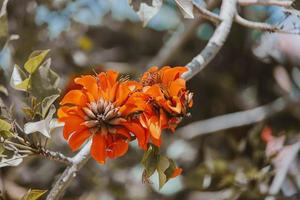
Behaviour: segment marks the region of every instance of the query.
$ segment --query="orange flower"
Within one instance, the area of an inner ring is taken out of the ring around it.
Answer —
[[[185,80],[179,77],[188,69],[185,67],[176,67],[172,68],[168,66],[166,66],[160,69],[154,66],[144,73],[140,81],[143,86],[142,90],[145,96],[143,100],[147,102],[144,109],[144,113],[140,117],[140,121],[144,128],[150,132],[150,136],[154,144],[158,146],[160,145],[161,130],[167,128],[171,129],[173,132],[183,116],[187,115],[187,109],[192,106],[192,93],[186,90]]]
[[[146,137],[145,132],[135,116],[135,115],[143,109],[138,105],[142,105],[131,97],[136,90],[141,88],[139,83],[132,81],[118,81],[118,73],[113,71],[109,71],[105,73],[101,73],[96,76],[89,75],[85,75],[75,79],[75,83],[81,86],[81,89],[69,91],[64,97],[60,103],[62,105],[58,111],[59,120],[65,123],[63,136],[68,142],[72,150],[78,150],[88,138],[92,138],[91,156],[100,163],[105,163],[106,157],[115,158],[124,155],[128,149],[128,142],[132,139],[131,134],[133,134],[138,138],[139,144],[142,148],[146,148]]]

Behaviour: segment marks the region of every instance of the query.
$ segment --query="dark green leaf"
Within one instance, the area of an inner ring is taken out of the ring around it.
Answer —
[[[50,107],[55,101],[59,96],[60,95],[52,95],[50,96],[49,96],[43,99],[42,104],[42,116],[44,119]]]
[[[0,120],[0,131],[8,131],[12,128],[11,124],[1,119]]]
[[[39,100],[37,101],[41,101],[47,97],[52,95],[56,95],[59,94],[60,90],[58,89],[59,77],[54,71],[50,69],[51,59],[47,59],[38,69],[31,77],[31,91],[33,95],[34,96]]]

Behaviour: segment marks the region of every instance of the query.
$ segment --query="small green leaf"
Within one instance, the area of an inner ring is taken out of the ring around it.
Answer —
[[[27,193],[22,199],[23,200],[37,200],[41,198],[39,197],[41,197],[48,191],[46,190],[39,190],[35,189],[31,190],[31,188]]]
[[[52,95],[50,96],[49,96],[43,99],[42,104],[42,116],[44,119],[50,107],[55,101],[59,96],[60,95]]]
[[[13,136],[14,135],[11,131],[5,130],[0,130],[0,136],[4,138],[9,138]]]
[[[8,93],[7,88],[6,88],[2,85],[0,85],[0,93],[2,93],[6,95],[7,97],[8,95]]]
[[[145,170],[145,174],[147,177],[145,178],[149,178],[155,171],[157,167],[159,155],[158,148],[156,146],[152,145],[150,145],[148,149],[144,154],[142,161],[143,166],[144,164]]]
[[[25,79],[25,80],[20,83],[16,85],[15,84],[15,89],[23,91],[27,91],[30,87],[30,78],[31,77]]]
[[[28,73],[33,74],[39,67],[43,61],[50,50],[45,50],[41,51],[37,51],[33,52],[29,59],[26,62],[24,66],[24,67]]]
[[[52,95],[56,95],[59,94],[60,90],[58,88],[59,81],[59,77],[54,71],[50,69],[51,59],[47,59],[31,77],[31,93],[39,100],[37,101],[41,101],[45,98]]]
[[[12,128],[11,124],[1,119],[0,120],[0,131],[8,131]]]
[[[0,155],[3,155],[3,153],[5,150],[4,146],[2,145],[4,144],[0,144]]]
[[[23,70],[21,70],[21,68],[17,65],[15,65],[13,69],[12,76],[11,74],[10,84],[14,89],[18,90],[23,90],[24,92],[24,89],[21,89],[19,89],[21,84],[21,87],[22,88],[22,85],[25,85],[24,84],[23,82],[23,84],[21,83],[28,78]],[[19,88],[16,86],[19,85]]]
[[[169,160],[168,158],[164,156],[160,156],[159,158],[158,167],[157,165],[157,170],[159,178],[159,188],[161,189],[166,182],[167,181],[167,177],[165,173],[165,171],[169,168],[170,164]]]

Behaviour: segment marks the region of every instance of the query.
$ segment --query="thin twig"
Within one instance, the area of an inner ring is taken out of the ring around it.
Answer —
[[[300,101],[300,97],[290,96],[284,98],[279,98],[268,104],[248,110],[223,115],[212,118],[205,120],[194,122],[179,129],[177,131],[180,136],[185,139],[191,139],[198,136],[210,133],[237,127],[248,125],[258,122],[262,121],[275,114],[285,110],[292,104],[299,103]]]
[[[269,32],[273,32],[289,34],[300,34],[300,32],[298,31],[288,31],[280,28],[280,27],[266,23],[260,22],[256,22],[248,20],[242,17],[237,13],[236,14],[234,18],[234,21],[239,24],[245,27],[253,29],[256,29]],[[221,23],[222,19],[216,14],[206,9],[199,6],[195,5],[198,14],[202,17],[208,20],[217,25],[217,24]]]
[[[278,6],[288,8],[290,8],[293,2],[294,1],[286,0],[238,0],[238,4],[242,6],[260,5],[267,6]]]
[[[287,31],[280,28],[276,26],[266,23],[256,22],[250,21],[241,17],[240,15],[236,14],[235,18],[235,22],[236,22],[241,25],[249,28],[262,30],[263,31],[273,32],[289,34],[299,34],[300,32],[298,31],[292,32],[294,31]]]
[[[62,154],[62,153],[49,150],[49,149],[42,148],[36,153],[39,155],[50,160],[52,160],[56,161],[70,165],[72,164],[72,159]]]

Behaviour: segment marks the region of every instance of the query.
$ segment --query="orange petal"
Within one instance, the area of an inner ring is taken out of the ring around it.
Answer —
[[[119,73],[115,71],[111,70],[109,70],[105,73],[107,74],[107,79],[110,85],[111,86],[115,85],[116,82],[119,75]]]
[[[80,90],[72,90],[68,92],[64,97],[60,103],[60,105],[70,104],[82,106],[86,106],[86,105],[88,101],[88,100],[85,94]]]
[[[139,146],[143,149],[146,149],[147,147],[147,139],[145,130],[144,130],[140,124],[133,122],[125,122],[123,125],[134,135],[135,135],[138,141]]]
[[[106,153],[106,142],[105,137],[101,134],[96,134],[93,136],[91,150],[91,155],[95,160],[101,164],[104,164],[106,159],[107,154]]]
[[[117,127],[116,130],[117,133],[124,136],[128,138],[130,138],[130,135],[128,130],[124,128],[121,128]]]
[[[171,178],[174,178],[180,175],[181,175],[182,171],[183,171],[182,168],[176,167],[171,176]]]
[[[110,158],[116,158],[124,155],[128,150],[128,142],[124,140],[118,140],[114,142],[110,144],[109,144],[108,148],[108,152],[107,153]]]
[[[95,77],[90,75],[86,75],[75,79],[75,83],[82,85],[87,91],[93,95],[94,99],[98,99],[99,94],[98,92],[98,88],[97,81]]]
[[[152,116],[148,121],[149,126],[148,124],[149,130],[150,132],[152,137],[156,139],[159,139],[161,136],[161,126],[160,126],[158,118],[156,116]]]
[[[167,84],[179,78],[180,78],[181,74],[187,71],[188,69],[185,67],[175,67],[171,68],[168,68],[162,72],[161,77],[163,84]]]
[[[171,82],[169,86],[169,89],[168,89],[170,96],[178,96],[178,95],[181,90],[186,88],[185,84],[185,80],[183,79],[176,79],[176,80]]]
[[[76,131],[70,135],[69,139],[68,140],[69,145],[73,151],[75,151],[79,149],[82,145],[91,135],[91,134],[87,128],[86,130],[82,131]]]
[[[84,120],[83,119],[77,116],[69,116],[71,117],[60,118],[60,122],[61,121],[65,123],[63,131],[63,135],[65,139],[68,139],[71,133],[75,131],[80,131],[84,129],[85,127],[80,124],[84,122]]]

